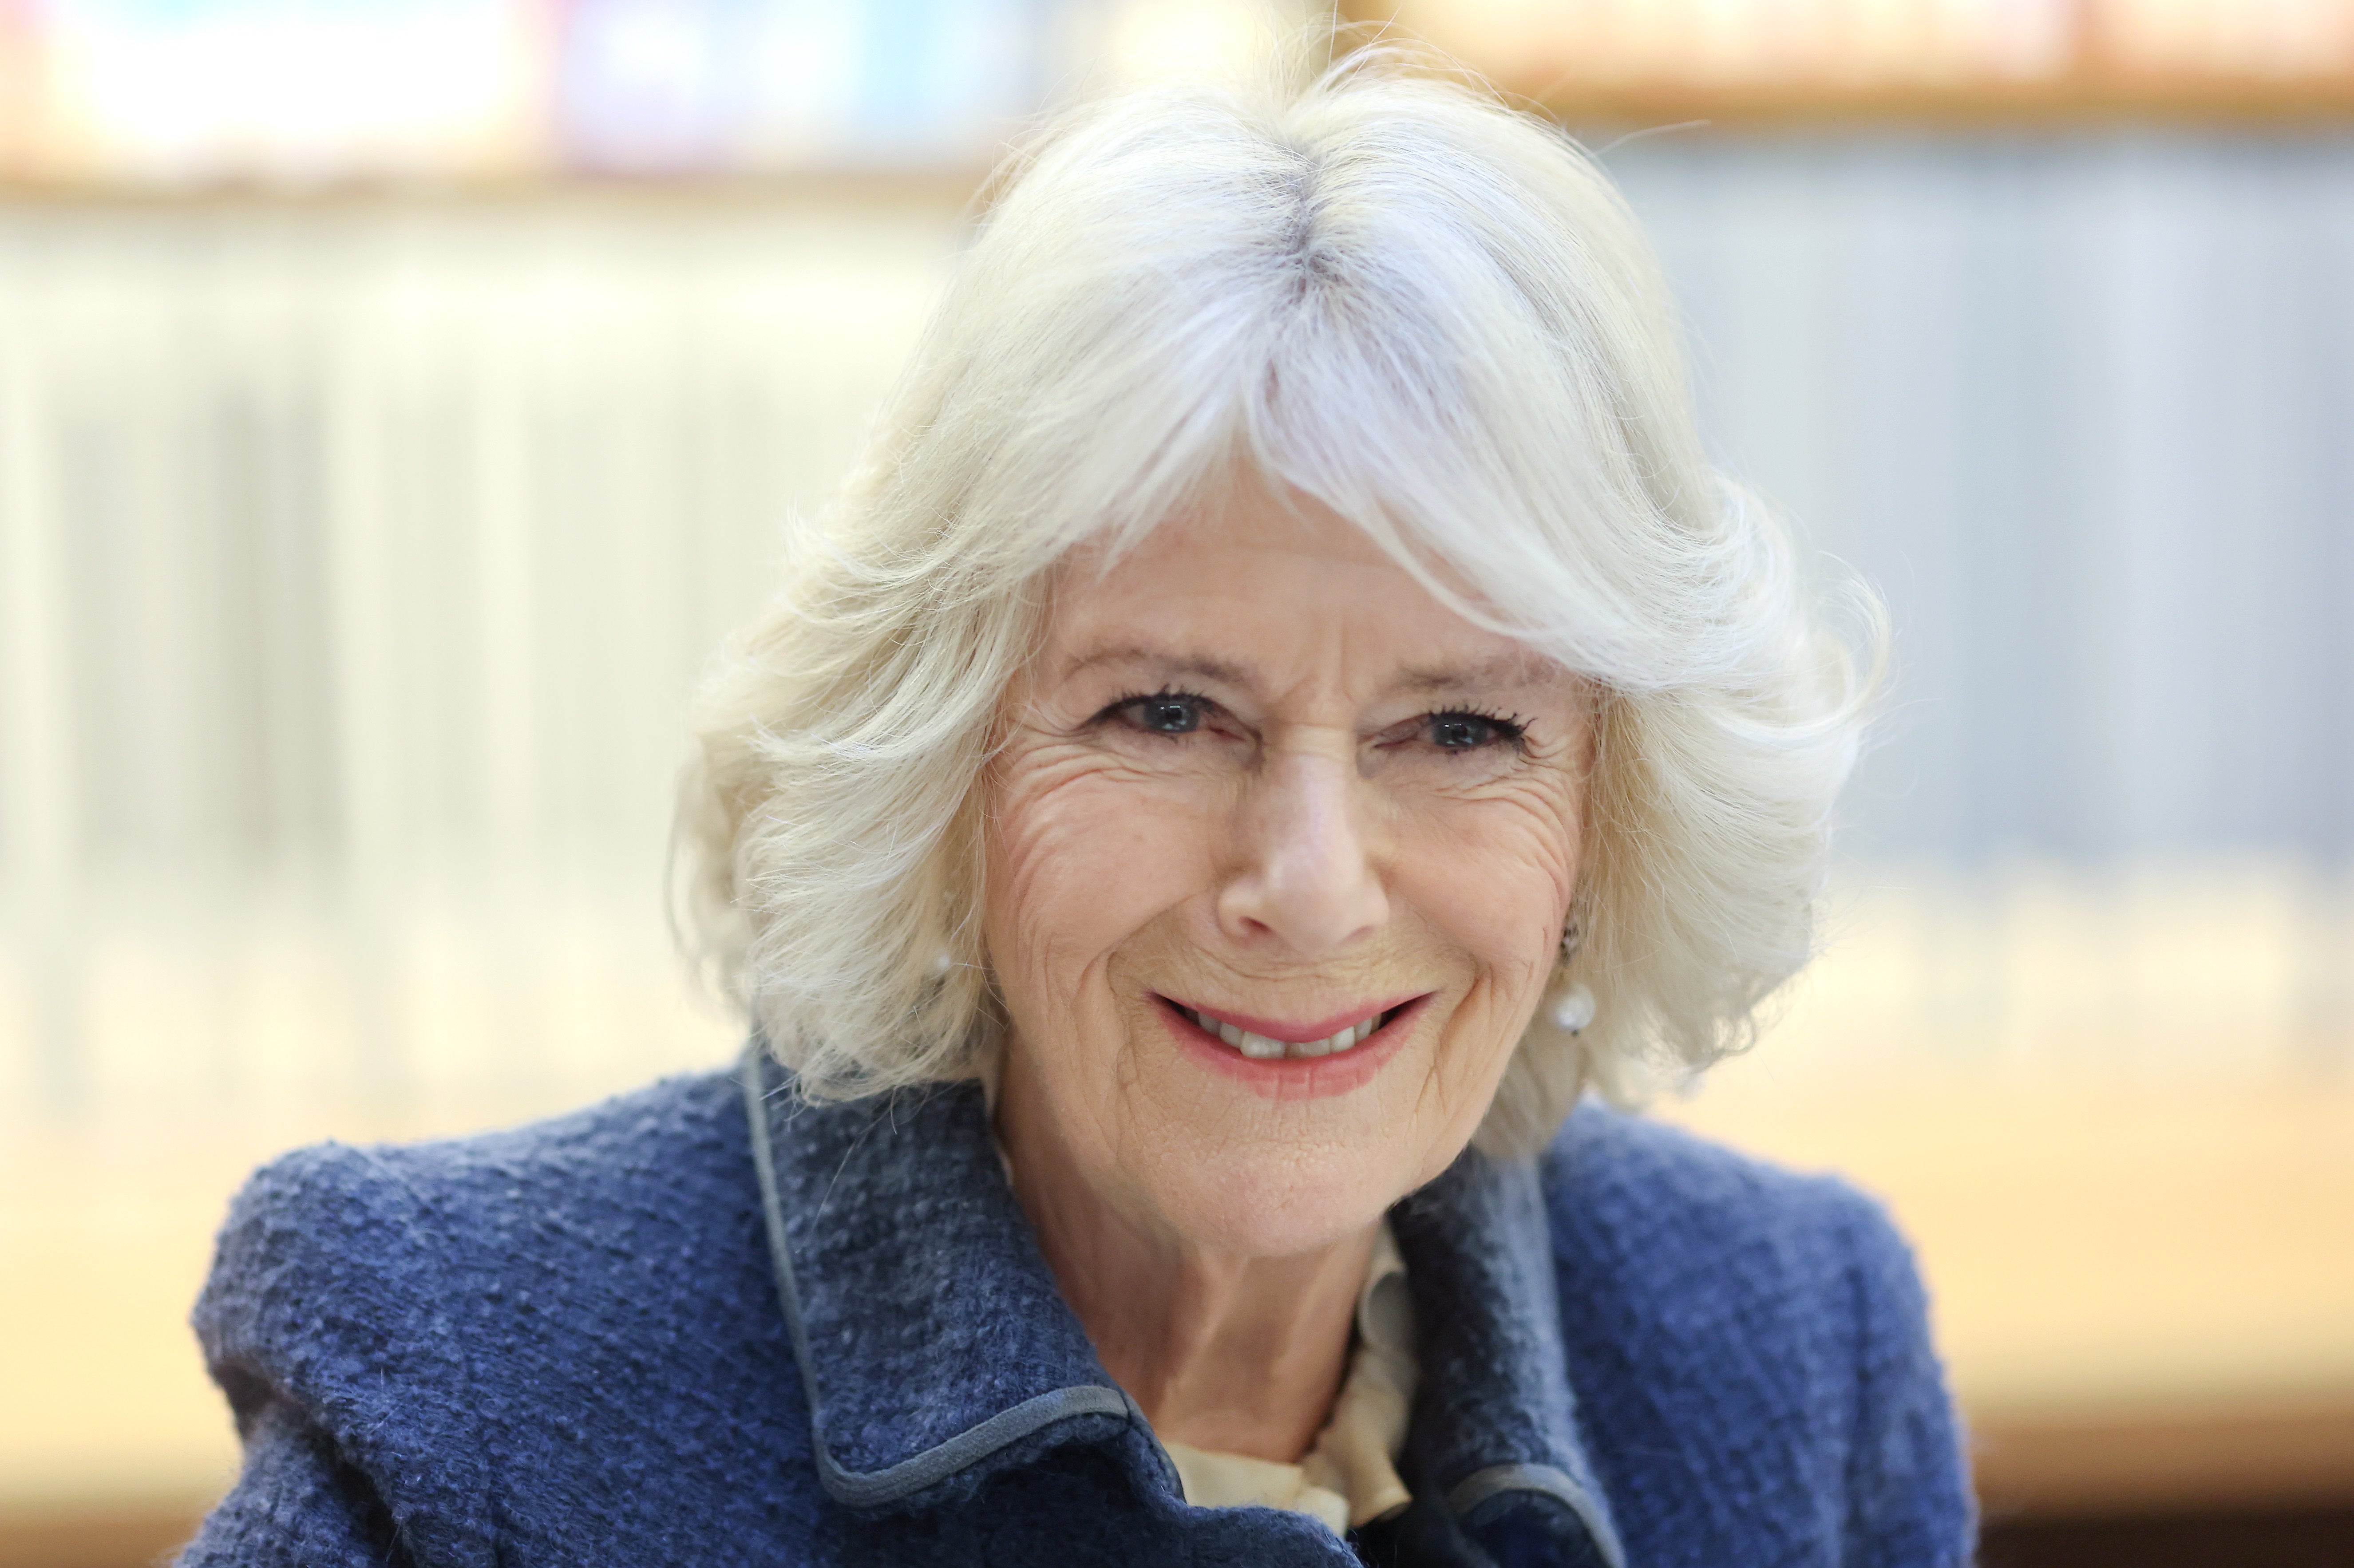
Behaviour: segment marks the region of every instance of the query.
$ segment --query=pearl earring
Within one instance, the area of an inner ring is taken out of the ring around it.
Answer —
[[[1547,1000],[1548,1015],[1555,1027],[1575,1036],[1593,1022],[1596,1012],[1596,1003],[1590,988],[1580,982],[1567,981],[1564,973],[1563,983],[1556,986]],[[1561,944],[1561,963],[1564,969],[1579,947],[1580,935],[1574,921],[1565,930]]]

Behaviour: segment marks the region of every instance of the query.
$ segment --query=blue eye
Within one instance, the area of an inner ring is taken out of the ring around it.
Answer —
[[[1447,712],[1428,715],[1428,737],[1434,745],[1445,751],[1470,751],[1500,743],[1516,743],[1524,732],[1524,726],[1513,721],[1469,712]]]
[[[1137,726],[1150,733],[1173,736],[1193,732],[1200,727],[1203,717],[1201,700],[1185,694],[1164,693],[1131,700],[1124,705]]]

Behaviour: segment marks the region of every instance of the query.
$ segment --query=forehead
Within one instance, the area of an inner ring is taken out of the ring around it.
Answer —
[[[1519,641],[1466,620],[1359,528],[1310,497],[1276,497],[1254,485],[1221,504],[1178,514],[1117,554],[1097,545],[1076,551],[1055,579],[1041,665],[1048,680],[1100,668],[1136,670],[1246,687],[1285,685],[1314,670],[1357,685],[1415,688],[1552,684],[1566,679],[1562,668]]]

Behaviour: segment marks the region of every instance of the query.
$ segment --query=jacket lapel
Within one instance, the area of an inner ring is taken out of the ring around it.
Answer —
[[[1538,1544],[1538,1560],[1625,1568],[1624,1551],[1578,1428],[1563,1343],[1549,1220],[1533,1162],[1499,1162],[1468,1150],[1446,1173],[1394,1207],[1391,1216],[1416,1301],[1423,1361],[1419,1393],[1406,1444],[1409,1485],[1436,1491],[1474,1536]]]
[[[943,1084],[840,1104],[809,1105],[756,1041],[740,1067],[778,1287],[806,1391],[820,1481],[837,1501],[858,1510],[914,1510],[970,1493],[991,1474],[1070,1443],[1118,1444],[1172,1499],[1182,1489],[1140,1411],[1110,1379],[1059,1290],[1002,1171],[978,1084]],[[1475,1536],[1509,1550],[1509,1561],[1625,1568],[1618,1538],[1578,1433],[1560,1331],[1549,1224],[1535,1168],[1470,1153],[1391,1212],[1416,1306],[1423,1370],[1404,1466],[1410,1487],[1440,1499]]]
[[[925,1506],[944,1488],[961,1493],[1009,1461],[1070,1442],[1110,1441],[1145,1422],[1108,1374],[1061,1296],[998,1165],[976,1084],[948,1084],[841,1104],[808,1105],[756,1042],[740,1068],[779,1289],[805,1386],[821,1482],[836,1500],[861,1509]]]

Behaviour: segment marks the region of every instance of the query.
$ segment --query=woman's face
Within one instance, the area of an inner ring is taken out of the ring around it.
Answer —
[[[1356,530],[1310,501],[1283,503],[1252,488],[1216,513],[1174,519],[1106,572],[1084,555],[1059,577],[1039,658],[1009,696],[990,798],[985,938],[1011,1021],[1000,1104],[1009,1137],[1052,1139],[1055,1163],[1149,1232],[1250,1256],[1291,1255],[1347,1238],[1447,1165],[1469,1140],[1550,976],[1578,870],[1591,700],[1583,682],[1445,608]]]

